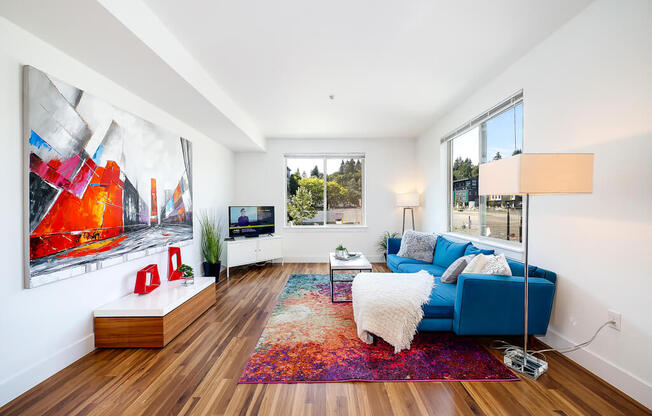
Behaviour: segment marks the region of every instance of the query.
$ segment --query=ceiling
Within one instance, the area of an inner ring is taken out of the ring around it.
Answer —
[[[589,4],[591,0],[333,0],[325,1],[285,0],[276,1],[260,0],[233,1],[229,0],[144,0],[150,8],[233,99],[252,116],[266,137],[409,137],[423,133],[440,116],[475,89],[502,71]]]
[[[243,1],[207,0],[1,0],[0,14],[110,79],[235,151],[261,151],[268,137],[325,138],[355,138],[414,137],[424,132],[444,113],[503,70],[589,4],[592,0],[331,0],[327,1],[285,0],[247,0]],[[76,80],[55,74],[73,85]]]
[[[106,0],[58,0],[54,1],[32,0],[0,0],[0,15],[137,95],[191,126],[198,131],[236,151],[258,151],[264,149],[264,139],[255,122],[226,96],[208,75],[203,78],[199,65],[192,66],[193,58],[176,48],[165,28],[144,4],[138,1]],[[63,71],[53,75],[73,85],[80,86]],[[123,14],[138,19],[138,25],[123,19]],[[160,39],[164,46],[152,42],[152,38]],[[139,3],[146,9],[138,8]],[[110,12],[107,5],[113,6]],[[130,6],[121,9],[117,6]],[[90,85],[89,92],[94,93]],[[126,22],[134,27],[127,27]]]

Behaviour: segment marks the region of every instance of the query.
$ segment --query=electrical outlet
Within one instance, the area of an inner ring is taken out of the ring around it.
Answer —
[[[621,313],[612,310],[608,310],[608,319],[609,321],[613,321],[616,322],[611,324],[608,326],[619,331],[621,330],[621,321],[622,317]]]

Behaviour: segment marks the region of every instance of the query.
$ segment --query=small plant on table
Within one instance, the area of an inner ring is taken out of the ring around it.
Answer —
[[[184,280],[184,284],[188,285],[194,283],[194,279],[193,268],[190,266],[186,264],[181,264],[178,269],[182,274],[182,276]]]

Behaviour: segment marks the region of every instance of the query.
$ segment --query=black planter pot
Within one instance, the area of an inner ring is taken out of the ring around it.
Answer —
[[[204,262],[203,261],[202,265],[204,276],[211,276],[215,277],[216,284],[219,280],[219,276],[221,268],[221,262],[213,263],[215,264]]]

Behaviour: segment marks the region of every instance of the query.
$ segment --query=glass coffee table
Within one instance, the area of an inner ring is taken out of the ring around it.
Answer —
[[[339,280],[335,281],[334,278],[335,271],[372,271],[372,265],[361,252],[360,256],[350,260],[341,260],[336,258],[334,253],[330,253],[329,258],[330,283],[331,295],[331,303],[350,303],[350,300],[334,300],[334,282],[349,282],[353,281],[349,279],[345,280]]]

